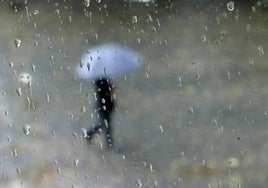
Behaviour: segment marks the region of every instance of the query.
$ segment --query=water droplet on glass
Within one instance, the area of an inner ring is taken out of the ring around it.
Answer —
[[[58,9],[56,9],[55,12],[56,15],[59,15],[60,14],[60,10]]]
[[[79,161],[79,159],[75,159],[73,163],[75,168],[76,166],[77,168]]]
[[[251,28],[250,24],[247,24],[246,27],[246,31],[250,31],[251,29]]]
[[[140,188],[143,186],[141,179],[138,179],[137,182],[137,186]]]
[[[212,125],[217,125],[218,123],[216,119],[214,117],[211,121]]]
[[[150,162],[149,167],[150,172],[153,172],[153,166]]]
[[[21,43],[21,40],[19,39],[15,39],[14,44],[15,42],[15,47],[18,47],[16,48],[20,47]]]
[[[35,15],[39,14],[39,10],[34,10],[33,13]]]
[[[81,112],[82,114],[86,112],[86,107],[83,105],[81,108]]]
[[[194,112],[193,106],[192,108],[191,106],[189,110],[192,115]]]
[[[91,64],[87,63],[87,68],[89,72],[90,70],[90,65]],[[82,67],[82,66],[81,65],[81,67]]]
[[[137,16],[133,16],[132,19],[132,23],[137,23],[138,21],[138,17]]]
[[[12,156],[17,156],[18,155],[17,150],[18,149],[15,149],[11,151],[10,154]]]
[[[18,81],[24,84],[28,84],[32,82],[32,76],[28,73],[24,72],[20,74],[19,73]]]
[[[50,101],[50,96],[47,92],[46,97],[47,103],[51,102]]]
[[[82,130],[83,136],[85,139],[87,136],[87,129],[85,128],[80,129]]]
[[[27,124],[23,126],[23,132],[25,135],[29,135],[30,133],[31,128],[30,125]]]
[[[22,94],[22,89],[21,88],[17,88],[16,93],[17,91],[18,96],[21,96]]]
[[[159,127],[160,132],[163,133],[164,131],[163,126],[161,124]]]
[[[201,40],[202,42],[206,42],[206,35],[201,35]]]
[[[234,11],[234,6],[235,6],[233,1],[229,1],[227,4],[227,9],[230,11]]]
[[[264,54],[264,49],[262,45],[260,45],[256,48],[258,49],[259,56],[263,56]]]
[[[17,168],[16,171],[19,175],[22,171],[22,169],[21,168]]]
[[[60,176],[61,172],[61,169],[59,168],[61,167],[57,168],[57,172]]]
[[[231,80],[231,74],[229,70],[226,71],[228,79],[229,80]]]
[[[32,72],[35,72],[36,71],[36,67],[33,63],[31,66],[32,70]]]
[[[87,7],[91,6],[90,5],[90,0],[84,0],[84,5]]]

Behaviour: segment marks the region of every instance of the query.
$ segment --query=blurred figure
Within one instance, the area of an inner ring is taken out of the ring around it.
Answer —
[[[106,78],[101,78],[95,81],[96,97],[96,107],[99,118],[99,121],[97,125],[96,125],[92,128],[87,130],[87,138],[90,142],[94,135],[100,132],[104,132],[106,139],[106,143],[108,147],[112,148],[113,146],[113,139],[111,123],[111,117],[114,110],[115,106],[114,84],[112,84],[110,79]]]
[[[107,146],[111,148],[114,146],[111,122],[112,116],[115,106],[114,84],[110,81],[114,79],[114,78],[125,75],[138,69],[142,66],[143,62],[143,57],[139,54],[131,49],[121,45],[109,43],[93,47],[87,50],[83,55],[79,64],[75,68],[75,73],[81,78],[85,80],[94,80],[96,91],[96,98],[98,119],[98,123],[92,128],[87,130],[87,134],[86,139],[90,142],[96,133],[104,132],[106,137]]]

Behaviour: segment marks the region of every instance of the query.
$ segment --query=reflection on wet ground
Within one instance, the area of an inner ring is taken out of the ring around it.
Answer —
[[[266,169],[268,148],[267,135],[267,92],[266,81],[267,13],[259,7],[237,4],[230,8],[225,3],[211,4],[178,3],[167,9],[148,4],[116,4],[94,3],[87,8],[82,4],[72,4],[65,2],[30,2],[20,10],[13,11],[6,3],[2,3],[0,14],[1,58],[1,130],[0,185],[7,187],[172,187],[265,187],[268,174]],[[116,151],[107,151],[102,149],[102,136],[97,137],[94,144],[88,147],[83,137],[82,128],[86,128],[94,123],[95,119],[93,88],[91,84],[74,78],[73,69],[86,49],[94,45],[108,42],[118,42],[133,48],[145,56],[146,64],[141,71],[116,80],[118,104],[114,120]],[[32,82],[28,82],[28,74],[32,76]]]

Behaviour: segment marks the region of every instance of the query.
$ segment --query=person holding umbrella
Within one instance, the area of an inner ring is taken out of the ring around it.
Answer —
[[[86,138],[90,142],[93,136],[99,132],[105,133],[106,143],[109,148],[113,148],[113,139],[111,122],[112,118],[112,114],[114,110],[115,106],[115,93],[114,95],[115,86],[111,81],[116,77],[131,72],[141,67],[143,60],[139,54],[128,48],[117,44],[106,44],[97,46],[90,49],[82,56],[81,61],[76,67],[75,70],[76,74],[83,79],[88,80],[92,80],[96,90],[96,109],[99,119],[98,123],[92,128],[87,129],[87,133]]]

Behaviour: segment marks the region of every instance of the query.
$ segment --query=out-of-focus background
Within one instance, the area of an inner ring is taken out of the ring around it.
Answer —
[[[246,188],[265,187],[268,183],[268,100],[267,73],[268,23],[267,1],[178,1],[129,1],[83,0],[9,1],[3,0],[0,3],[0,92],[0,187],[18,188],[79,187],[113,188],[154,187],[166,188],[179,187],[198,188],[202,187],[215,188]],[[146,59],[142,69],[134,73],[116,79],[117,93],[117,107],[113,121],[116,151],[104,150],[102,134],[98,136],[89,147],[84,139],[82,130],[93,125],[96,119],[93,83],[78,80],[73,73],[73,69],[84,52],[92,46],[111,42],[122,44],[139,52]]]

